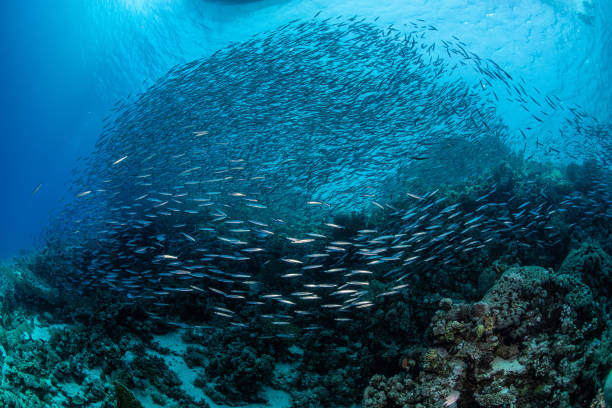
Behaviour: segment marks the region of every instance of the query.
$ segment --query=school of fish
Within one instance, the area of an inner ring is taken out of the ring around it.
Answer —
[[[250,310],[280,329],[289,325],[315,330],[322,314],[339,324],[408,288],[415,279],[425,279],[439,268],[460,270],[463,261],[498,244],[546,250],[561,239],[550,219],[567,211],[581,211],[585,217],[612,219],[610,185],[601,180],[592,191],[572,192],[558,198],[544,191],[525,202],[500,190],[494,181],[470,204],[453,201],[434,187],[427,191],[393,189],[393,180],[410,181],[412,166],[426,167],[434,161],[461,162],[461,175],[450,166],[430,172],[447,172],[449,178],[470,177],[480,166],[502,160],[497,149],[519,152],[530,158],[592,160],[605,167],[611,158],[610,129],[577,106],[567,106],[558,98],[528,89],[524,80],[516,80],[496,63],[471,53],[459,39],[428,43],[426,37],[437,29],[420,21],[404,27],[384,26],[359,17],[295,21],[219,51],[208,57],[175,67],[142,94],[116,106],[91,156],[87,157],[75,174],[74,195],[47,229],[47,241],[66,244],[65,257],[72,266],[56,273],[63,287],[77,290],[106,289],[130,301],[142,302],[161,315],[173,295],[204,297],[213,307],[214,320],[241,327],[249,327],[239,311]],[[500,99],[519,105],[529,116],[523,129],[509,130],[498,113]],[[370,214],[377,223],[357,229],[340,221],[339,215],[355,211]],[[556,133],[541,130],[537,124],[562,121]],[[370,290],[372,279],[389,283],[383,292]],[[466,69],[477,75],[477,81],[464,79]]]

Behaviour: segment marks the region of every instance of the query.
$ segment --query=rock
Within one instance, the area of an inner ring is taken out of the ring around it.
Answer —
[[[132,393],[126,388],[120,384],[116,382],[115,385],[115,389],[117,400],[117,408],[144,408],[136,399]]]
[[[460,392],[458,406],[496,408],[512,405],[527,408],[555,406],[568,406],[570,400],[591,401],[594,395],[584,391],[596,389],[597,385],[591,374],[601,371],[609,345],[604,339],[608,334],[602,313],[604,309],[592,295],[593,288],[582,280],[582,274],[561,274],[539,267],[511,267],[506,270],[480,301],[468,304],[446,301],[441,302],[429,326],[430,337],[419,353],[417,366],[409,371],[392,377],[376,376],[372,378],[364,394],[364,408],[378,408],[396,406],[442,406],[445,396],[454,390]],[[612,394],[612,374],[608,381],[608,399]]]

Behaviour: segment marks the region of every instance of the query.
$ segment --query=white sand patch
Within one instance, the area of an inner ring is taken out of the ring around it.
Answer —
[[[166,364],[177,376],[181,382],[181,389],[188,395],[197,400],[204,399],[205,396],[201,389],[194,386],[194,382],[199,373],[203,373],[203,369],[198,367],[194,368],[189,368],[182,356],[166,355],[161,355],[153,351],[149,351],[150,353],[159,357],[163,358]]]
[[[252,408],[261,407],[287,408],[291,406],[291,396],[287,392],[278,390],[271,389],[266,387],[263,392],[263,397],[269,402],[264,405],[259,404],[257,405],[253,405]]]
[[[164,334],[166,335],[155,336],[155,341],[161,346],[170,350],[171,355],[162,354],[152,350],[148,350],[148,353],[164,360],[169,369],[173,371],[181,381],[181,387],[184,392],[196,400],[204,399],[205,395],[201,390],[193,385],[196,378],[200,373],[203,373],[203,368],[189,368],[183,357],[187,350],[187,345],[181,338],[180,331]]]
[[[181,338],[181,331],[176,331],[166,334],[162,335],[158,335],[154,337],[154,341],[158,343],[161,346],[166,348],[179,355],[184,355],[187,349],[187,345]]]
[[[525,366],[521,365],[516,359],[512,360],[506,360],[498,357],[493,360],[491,364],[492,372],[499,371],[504,371],[505,374],[519,374],[525,372]]]
[[[262,394],[263,398],[267,400],[267,403],[263,404],[259,403],[243,405],[240,405],[240,408],[287,408],[291,407],[292,403],[291,396],[287,392],[273,389],[268,387],[264,387]],[[216,404],[209,397],[205,396],[204,399],[210,406],[212,408],[231,408],[232,406]]]
[[[68,325],[64,324],[53,324],[45,326],[37,324],[34,325],[32,330],[29,334],[31,340],[41,340],[46,342],[50,340],[51,336],[51,330],[63,330],[69,327]]]
[[[206,396],[202,390],[193,384],[198,375],[205,372],[202,367],[189,368],[183,357],[187,350],[188,344],[181,339],[180,331],[164,334],[166,335],[155,336],[155,340],[159,345],[168,349],[171,354],[162,354],[152,350],[146,351],[152,355],[164,359],[166,364],[177,376],[181,381],[181,389],[188,395],[197,400],[203,400],[210,405],[211,408],[230,408],[230,406],[216,404],[213,400]],[[265,386],[261,395],[268,401],[266,404],[254,404],[242,405],[241,408],[289,408],[291,405],[291,396],[286,392],[273,389]],[[280,363],[275,366],[275,376],[279,377],[290,375],[296,370],[293,364]],[[152,402],[150,396],[134,393],[145,408],[157,408],[160,406]]]

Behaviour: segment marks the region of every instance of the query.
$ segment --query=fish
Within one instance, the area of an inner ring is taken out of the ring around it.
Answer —
[[[122,162],[123,161],[129,157],[126,155],[118,159],[112,163],[113,166],[118,164]]]
[[[427,24],[415,22],[413,28],[386,27],[356,18],[314,19],[290,23],[171,69],[133,101],[119,104],[92,151],[70,184],[70,197],[43,233],[50,248],[59,243],[68,250],[57,256],[57,270],[52,274],[59,288],[76,293],[104,291],[148,308],[154,300],[159,308],[204,297],[218,324],[237,330],[252,330],[251,318],[271,314],[269,321],[286,322],[276,315],[283,312],[301,322],[301,330],[319,330],[339,322],[363,323],[360,319],[400,297],[421,290],[437,270],[445,272],[448,293],[470,260],[484,258],[490,249],[512,245],[518,256],[531,247],[554,249],[562,239],[556,227],[570,212],[580,212],[588,221],[609,222],[610,191],[606,182],[590,191],[550,192],[546,186],[524,185],[530,197],[512,196],[494,177],[483,177],[518,142],[525,158],[534,153],[538,158],[565,157],[571,143],[584,140],[585,150],[577,158],[610,162],[610,152],[593,142],[606,139],[610,132],[576,107],[567,107],[553,96],[537,96],[492,60],[477,55],[458,39],[446,41],[443,50],[422,37],[433,29]],[[515,105],[520,129],[506,125],[495,101],[506,98]],[[541,132],[535,125],[550,119],[546,105],[558,115],[565,135]],[[460,200],[451,188],[471,183]],[[463,78],[460,70],[473,70]]]
[[[424,200],[424,198],[420,196],[407,192],[406,191],[406,195],[417,200],[422,201]]]
[[[41,188],[43,184],[41,183],[37,185],[33,190],[31,194],[32,195],[36,194]]]
[[[446,407],[450,406],[454,404],[459,400],[460,394],[458,391],[453,390],[445,397],[444,406]]]

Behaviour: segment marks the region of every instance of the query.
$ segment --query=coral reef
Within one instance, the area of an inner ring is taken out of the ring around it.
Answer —
[[[611,296],[612,280],[610,203],[601,197],[599,179],[579,165],[562,171],[541,165],[507,162],[472,181],[440,186],[445,199],[440,209],[451,205],[468,213],[481,204],[476,200],[493,190],[499,214],[517,223],[508,235],[446,262],[405,265],[401,290],[386,296],[398,282],[385,276],[391,263],[368,266],[373,271],[365,296],[375,307],[344,312],[343,319],[325,310],[310,309],[308,319],[288,318],[288,305],[234,308],[231,299],[216,305],[200,293],[168,295],[163,301],[116,296],[96,289],[74,292],[52,289],[54,271],[73,267],[57,254],[65,249],[50,244],[42,251],[0,267],[0,360],[1,364],[0,406],[20,408],[117,407],[117,398],[131,402],[127,389],[142,406],[176,408],[207,407],[207,401],[225,405],[266,404],[275,390],[294,408],[341,407],[362,403],[366,408],[439,407],[456,400],[456,407],[603,407],[611,388],[602,383],[612,364]],[[239,266],[219,260],[220,268],[255,275],[262,284],[251,291],[264,294],[287,288],[291,284],[275,278],[285,267],[273,258],[299,250],[284,237],[271,237],[267,243],[270,254]],[[358,230],[396,231],[397,218],[380,212],[369,215],[354,213],[339,216],[334,221],[346,227],[329,233],[334,240],[347,241]],[[529,201],[544,214],[557,203],[569,200],[573,203],[550,215],[538,230],[529,222],[516,222],[520,204]],[[233,309],[247,325],[229,325],[213,313],[220,307]],[[354,254],[347,254],[342,264],[349,269],[361,264]],[[399,210],[405,204],[399,200],[391,205]],[[438,211],[433,202],[431,218]],[[315,321],[315,330],[305,330]],[[546,236],[542,230],[556,231]],[[424,191],[414,186],[409,191]]]
[[[489,408],[509,406],[532,407],[563,407],[586,406],[591,402],[599,386],[596,381],[612,362],[610,355],[612,328],[603,311],[609,304],[609,300],[602,304],[595,300],[592,288],[583,282],[580,274],[556,272],[539,267],[509,267],[480,301],[471,303],[455,303],[449,299],[442,300],[429,328],[429,345],[422,350],[416,351],[409,357],[418,362],[409,372],[390,377],[374,376],[364,394],[364,406],[372,408],[395,407],[438,407],[449,393],[460,391],[457,407],[484,407]],[[583,254],[582,265],[590,265],[591,252],[580,249],[568,257],[566,265],[573,264]],[[607,277],[598,268],[581,269],[582,274],[596,274]],[[601,278],[603,284],[611,285],[609,278]]]
[[[3,314],[0,329],[0,345],[2,369],[2,381],[0,387],[0,405],[4,407],[27,408],[93,407],[100,408],[141,406],[127,389],[134,390],[150,396],[158,406],[177,407],[205,407],[206,403],[189,395],[181,388],[182,383],[162,357],[170,352],[154,341],[153,323],[143,318],[142,311],[138,306],[113,302],[103,298],[93,299],[63,300],[40,289],[42,283],[32,276],[29,284],[14,285],[2,298]],[[11,273],[28,274],[21,268],[10,265],[4,267],[5,277]]]
[[[263,384],[270,384],[274,365],[274,357],[264,354],[258,354],[254,348],[239,341],[235,341],[227,345],[227,349],[220,353],[216,352],[211,355],[205,367],[207,375],[216,379],[214,396],[223,395],[223,400],[217,402],[232,401],[259,402],[265,402],[259,395]]]

